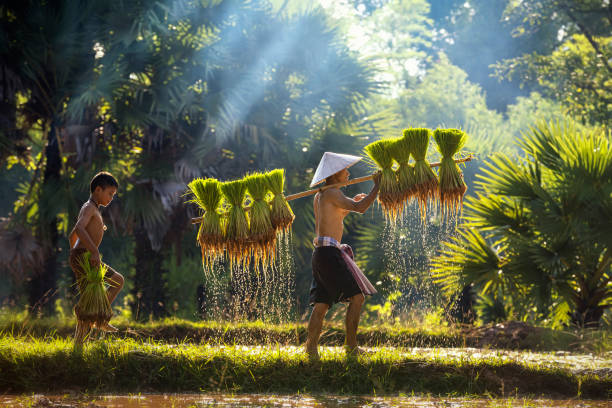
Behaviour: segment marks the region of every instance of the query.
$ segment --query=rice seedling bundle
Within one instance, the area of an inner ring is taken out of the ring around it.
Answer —
[[[398,169],[396,171],[396,175],[398,183],[399,196],[401,200],[402,206],[405,205],[407,200],[409,200],[414,192],[415,183],[414,176],[414,167],[409,164],[410,154],[410,147],[404,137],[396,139],[390,147],[390,153],[392,157],[399,165]]]
[[[288,232],[292,224],[295,217],[283,193],[284,185],[284,169],[276,169],[266,173],[266,177],[269,189],[272,193],[273,197],[270,203],[271,207],[271,222],[277,233],[284,232]]]
[[[463,131],[456,129],[435,129],[434,136],[438,150],[442,156],[439,169],[439,192],[440,200],[443,210],[451,214],[455,214],[461,209],[463,197],[468,188],[463,179],[463,174],[454,160],[453,157],[465,144],[467,137]]]
[[[431,131],[426,128],[412,128],[403,130],[403,136],[415,161],[414,168],[414,194],[419,204],[419,208],[422,219],[425,219],[426,215],[428,201],[432,201],[438,197],[438,180],[436,175],[430,166],[426,159],[427,152]]]
[[[223,255],[224,245],[225,240],[224,236],[222,218],[218,211],[222,200],[222,195],[219,182],[215,179],[210,178],[206,179],[198,178],[187,184],[190,190],[193,195],[193,199],[189,201],[196,203],[204,212],[203,218],[198,231],[197,239],[201,248],[203,262],[210,266],[215,259]]]
[[[252,201],[250,212],[250,222],[249,239],[251,242],[255,264],[258,265],[259,259],[265,264],[269,260],[274,258],[274,251],[276,243],[276,237],[275,230],[271,221],[271,212],[269,204],[264,200],[269,191],[269,185],[266,176],[261,173],[254,173],[245,178],[247,189]]]
[[[221,183],[220,187],[226,201],[229,205],[227,216],[225,232],[225,238],[226,252],[232,266],[235,263],[242,263],[244,266],[250,254],[250,245],[248,241],[249,235],[249,225],[246,212],[243,206],[246,194],[246,182],[243,180],[235,180]]]
[[[99,327],[104,326],[111,318],[113,314],[106,292],[104,281],[104,277],[107,270],[107,266],[101,263],[97,266],[92,266],[90,262],[91,253],[85,251],[83,255],[79,258],[79,265],[84,273],[78,277],[78,284],[80,295],[79,300],[74,310],[79,321],[89,325],[95,324]]]
[[[390,153],[390,147],[395,141],[391,139],[382,139],[365,146],[364,150],[370,158],[374,161],[381,171],[380,188],[378,199],[384,213],[388,219],[395,220],[402,206],[401,201],[401,196],[396,175],[392,168],[393,164],[393,159]]]

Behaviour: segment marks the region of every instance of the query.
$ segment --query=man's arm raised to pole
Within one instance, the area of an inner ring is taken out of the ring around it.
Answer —
[[[334,189],[329,192],[329,198],[333,201],[335,205],[343,209],[363,214],[370,206],[376,198],[379,190],[380,177],[380,173],[376,173],[373,178],[374,186],[368,195],[361,200],[357,201],[346,196],[339,190]]]

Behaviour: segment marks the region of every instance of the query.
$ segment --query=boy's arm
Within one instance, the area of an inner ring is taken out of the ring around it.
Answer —
[[[69,248],[71,249],[75,247],[76,242],[78,238],[78,236],[75,228],[73,228],[69,235]]]
[[[92,256],[92,260],[99,259],[98,248],[94,244],[86,229],[86,227],[89,223],[91,219],[94,214],[95,209],[91,205],[86,205],[82,210],[77,221],[77,222],[70,235],[71,249],[73,245],[72,240],[76,241],[75,235],[79,238],[85,247],[91,252]]]
[[[374,177],[374,186],[368,195],[366,195],[363,199],[357,200],[346,197],[338,188],[331,191],[330,197],[336,206],[349,211],[357,212],[363,214],[375,200],[379,190],[380,176],[379,174]]]

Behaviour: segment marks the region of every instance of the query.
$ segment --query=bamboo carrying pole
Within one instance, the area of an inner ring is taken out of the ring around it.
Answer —
[[[331,185],[325,185],[318,188],[297,193],[284,197],[289,201],[304,197],[315,194],[319,192],[324,191],[331,188],[336,188],[359,183],[367,181],[373,179],[376,173],[369,175],[349,180],[345,182],[336,183]],[[456,159],[454,163],[462,163],[471,161],[474,157],[471,155],[462,159]],[[191,220],[192,224],[196,224],[202,222],[203,217],[196,217]],[[430,167],[436,167],[440,166],[440,162],[436,162],[434,163],[430,163]]]

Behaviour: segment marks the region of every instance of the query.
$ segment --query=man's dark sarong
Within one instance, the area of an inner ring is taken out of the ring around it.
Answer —
[[[353,296],[362,292],[343,257],[340,249],[334,246],[321,246],[314,249],[312,257],[312,262],[313,280],[310,292],[310,304],[319,303],[327,303],[330,307],[335,303],[348,301]]]

